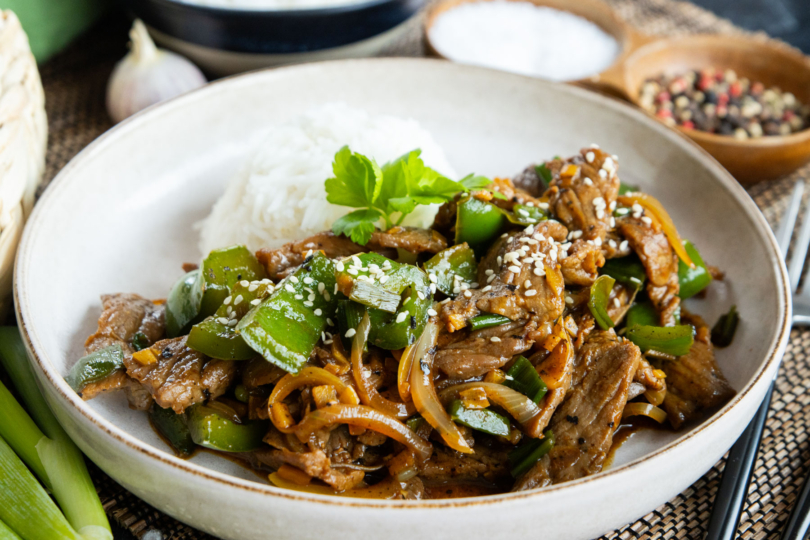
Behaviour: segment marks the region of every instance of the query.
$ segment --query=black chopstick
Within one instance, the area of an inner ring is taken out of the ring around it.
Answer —
[[[805,479],[801,493],[796,501],[788,522],[782,536],[782,540],[803,540],[807,535],[808,529],[810,526],[810,474]]]
[[[738,527],[740,514],[745,503],[748,490],[768,413],[770,407],[774,386],[772,382],[758,411],[748,426],[731,449],[720,481],[720,485],[715,499],[708,527],[707,540],[731,540],[735,538]]]

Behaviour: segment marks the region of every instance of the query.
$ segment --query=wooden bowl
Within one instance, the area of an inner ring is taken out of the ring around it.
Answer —
[[[691,70],[713,67],[734,69],[739,76],[793,93],[801,103],[810,104],[810,59],[786,45],[760,39],[722,35],[701,35],[671,38],[657,38],[640,33],[619,18],[609,6],[601,0],[510,0],[522,1],[563,10],[583,17],[598,25],[618,41],[622,50],[611,66],[602,73],[570,83],[620,97],[638,106],[639,91],[644,81],[662,74],[676,74]],[[768,136],[742,140],[732,137],[676,127],[675,129],[693,140],[711,154],[743,184],[774,179],[794,171],[810,160],[810,129],[784,136]],[[442,0],[429,9],[425,22],[428,51],[434,56],[445,58],[431,43],[430,30],[439,15],[463,3],[488,0]]]
[[[637,105],[641,86],[648,79],[664,73],[673,75],[690,70],[714,67],[733,69],[739,76],[763,83],[766,88],[775,86],[793,93],[800,102],[810,104],[810,60],[790,47],[770,41],[741,37],[713,35],[691,36],[656,40],[630,52],[622,62],[614,65],[599,76],[599,84],[611,89]],[[746,183],[772,179],[791,173],[810,160],[810,129],[783,136],[765,136],[754,139],[742,139],[676,127],[679,131],[692,139],[709,152],[741,182]]]

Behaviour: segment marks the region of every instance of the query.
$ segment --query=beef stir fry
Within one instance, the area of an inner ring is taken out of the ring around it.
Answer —
[[[676,430],[726,403],[734,394],[715,360],[712,333],[703,320],[681,307],[681,299],[698,296],[723,273],[705,263],[693,243],[681,239],[665,208],[654,198],[620,183],[617,158],[591,146],[572,157],[529,167],[514,179],[464,178],[446,198],[429,230],[402,226],[371,205],[342,218],[333,230],[255,254],[242,245],[213,251],[198,266],[191,264],[165,300],[150,301],[135,294],[105,295],[97,332],[87,339],[85,356],[73,368],[67,380],[84,399],[122,389],[133,409],[148,411],[152,423],[179,455],[190,455],[198,447],[228,453],[265,472],[276,486],[313,492],[367,497],[416,499],[527,490],[599,473],[605,464],[616,430],[629,419],[643,417]],[[729,343],[734,309],[715,333],[723,344]],[[358,216],[367,215],[386,221],[385,230],[363,226]],[[410,204],[399,194],[396,204]]]

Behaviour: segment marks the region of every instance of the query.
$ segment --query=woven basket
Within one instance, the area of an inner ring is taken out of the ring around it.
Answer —
[[[35,60],[30,49],[28,39],[13,11],[0,11],[0,315],[4,315],[10,306],[14,258],[25,220],[33,207],[35,192],[44,171],[48,127],[44,105],[44,92]]]

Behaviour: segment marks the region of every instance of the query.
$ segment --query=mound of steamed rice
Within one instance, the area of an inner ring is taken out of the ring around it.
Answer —
[[[373,116],[342,104],[328,104],[309,111],[288,121],[274,125],[245,168],[228,181],[225,191],[215,204],[210,215],[199,225],[201,232],[199,247],[202,253],[236,244],[243,244],[254,250],[264,247],[274,248],[294,239],[300,239],[331,228],[333,221],[353,210],[346,207],[332,205],[325,200],[324,180],[332,176],[333,155],[346,144],[354,151],[373,158],[381,165],[419,147],[425,163],[450,178],[457,178],[444,153],[429,133],[414,120],[384,115]],[[435,214],[436,207],[419,207],[404,223],[417,226],[428,226]]]

